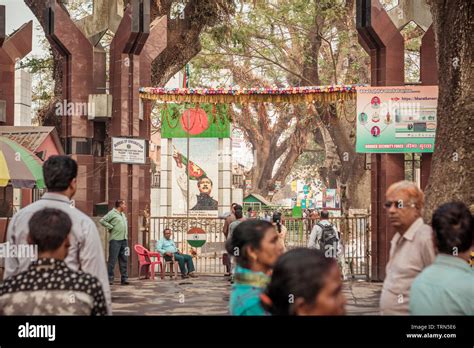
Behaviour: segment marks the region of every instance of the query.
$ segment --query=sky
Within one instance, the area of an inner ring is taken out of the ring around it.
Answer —
[[[39,56],[43,56],[44,52],[40,45],[40,39],[44,37],[44,33],[36,18],[29,8],[25,4],[23,0],[0,0],[0,5],[6,5],[6,34],[9,35],[24,24],[33,19],[33,47],[31,54]]]

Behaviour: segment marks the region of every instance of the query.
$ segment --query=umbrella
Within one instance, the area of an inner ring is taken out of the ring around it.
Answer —
[[[45,186],[42,170],[42,161],[33,153],[29,150],[15,142],[5,137],[0,136],[0,187],[4,187],[10,184],[16,188],[35,188],[43,189]]]

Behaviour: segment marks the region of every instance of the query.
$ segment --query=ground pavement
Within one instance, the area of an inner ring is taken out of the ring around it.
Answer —
[[[165,279],[145,280],[131,279],[129,286],[112,285],[112,294],[113,310],[115,315],[228,315],[228,303],[231,286],[227,279],[223,276],[209,276],[201,275],[198,279],[172,280],[168,277]],[[344,282],[344,291],[348,302],[346,307],[349,315],[378,315],[378,303],[382,284],[356,280]]]

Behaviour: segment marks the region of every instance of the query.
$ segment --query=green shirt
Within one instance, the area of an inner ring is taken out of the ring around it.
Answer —
[[[433,264],[429,266],[417,276],[412,285],[410,293],[410,314],[415,315],[474,315],[474,269],[470,267],[468,263],[461,258],[445,254],[439,254],[436,258]]]
[[[128,239],[128,224],[127,219],[125,214],[120,212],[114,208],[105,215],[100,221],[101,224],[108,229],[111,234],[109,240],[124,240]]]

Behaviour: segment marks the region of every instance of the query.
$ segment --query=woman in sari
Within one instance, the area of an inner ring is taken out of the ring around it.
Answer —
[[[261,303],[260,296],[265,289],[270,280],[271,269],[282,252],[282,248],[279,242],[279,237],[273,225],[269,222],[261,220],[248,220],[240,223],[235,229],[226,244],[227,251],[236,258],[237,266],[234,273],[234,282],[230,299],[230,313],[234,315],[267,315]]]

